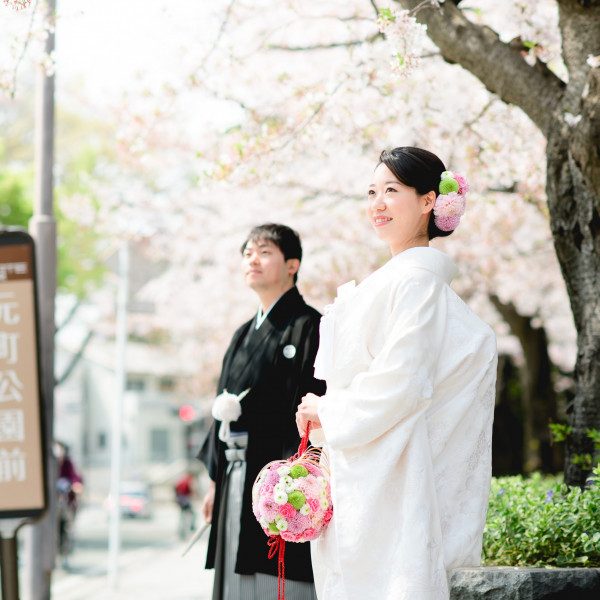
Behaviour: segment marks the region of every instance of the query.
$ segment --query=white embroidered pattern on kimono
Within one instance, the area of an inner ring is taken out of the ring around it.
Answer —
[[[446,600],[449,596],[447,576],[451,568],[479,564],[491,475],[491,437],[495,391],[497,353],[494,332],[474,314],[448,286],[457,269],[446,255],[432,248],[414,248],[397,255],[358,286],[347,285],[322,320],[321,343],[315,364],[315,376],[327,380],[327,391],[318,408],[323,430],[315,430],[313,440],[322,435],[331,472],[334,516],[329,528],[312,546],[314,570],[319,600]]]

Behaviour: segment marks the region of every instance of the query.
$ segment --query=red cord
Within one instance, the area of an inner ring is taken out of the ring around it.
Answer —
[[[285,541],[278,535],[274,536],[270,536],[268,541],[269,549],[268,558],[271,559],[277,554],[278,564],[278,600],[285,600],[285,568],[284,563]]]
[[[300,444],[297,455],[298,457],[302,455],[306,450],[308,446],[309,440],[309,436],[311,428],[311,424],[310,420],[307,424],[307,426],[305,434]]]

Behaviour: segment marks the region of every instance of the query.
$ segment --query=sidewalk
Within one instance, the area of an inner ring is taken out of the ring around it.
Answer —
[[[129,600],[133,598],[141,600],[210,600],[212,595],[213,571],[204,570],[204,563],[206,555],[206,539],[200,539],[184,557],[180,556],[186,547],[187,542],[167,548],[142,548],[125,556],[120,563],[117,590],[110,587],[106,574],[97,576],[70,574],[52,584],[52,600]]]

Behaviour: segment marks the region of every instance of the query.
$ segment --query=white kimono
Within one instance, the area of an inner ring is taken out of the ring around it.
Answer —
[[[491,442],[497,362],[496,336],[448,286],[457,269],[447,256],[436,249],[417,247],[402,252],[354,288],[354,281],[338,289],[338,297],[321,321],[321,342],[315,364],[315,376],[327,380],[327,393],[318,404],[322,430],[314,430],[313,443],[322,435],[331,474],[334,516],[325,533],[311,545],[318,600],[448,600],[448,575],[451,568],[479,564],[491,476]]]

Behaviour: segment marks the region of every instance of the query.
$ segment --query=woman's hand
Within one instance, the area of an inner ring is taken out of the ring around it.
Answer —
[[[311,429],[318,429],[322,427],[318,416],[318,409],[320,397],[310,393],[303,397],[301,402],[298,407],[296,414],[296,422],[300,437],[304,437],[309,421],[311,422]]]
[[[208,489],[204,497],[201,508],[203,517],[206,523],[212,523],[212,517],[214,504],[215,492],[215,483],[210,479]]]

